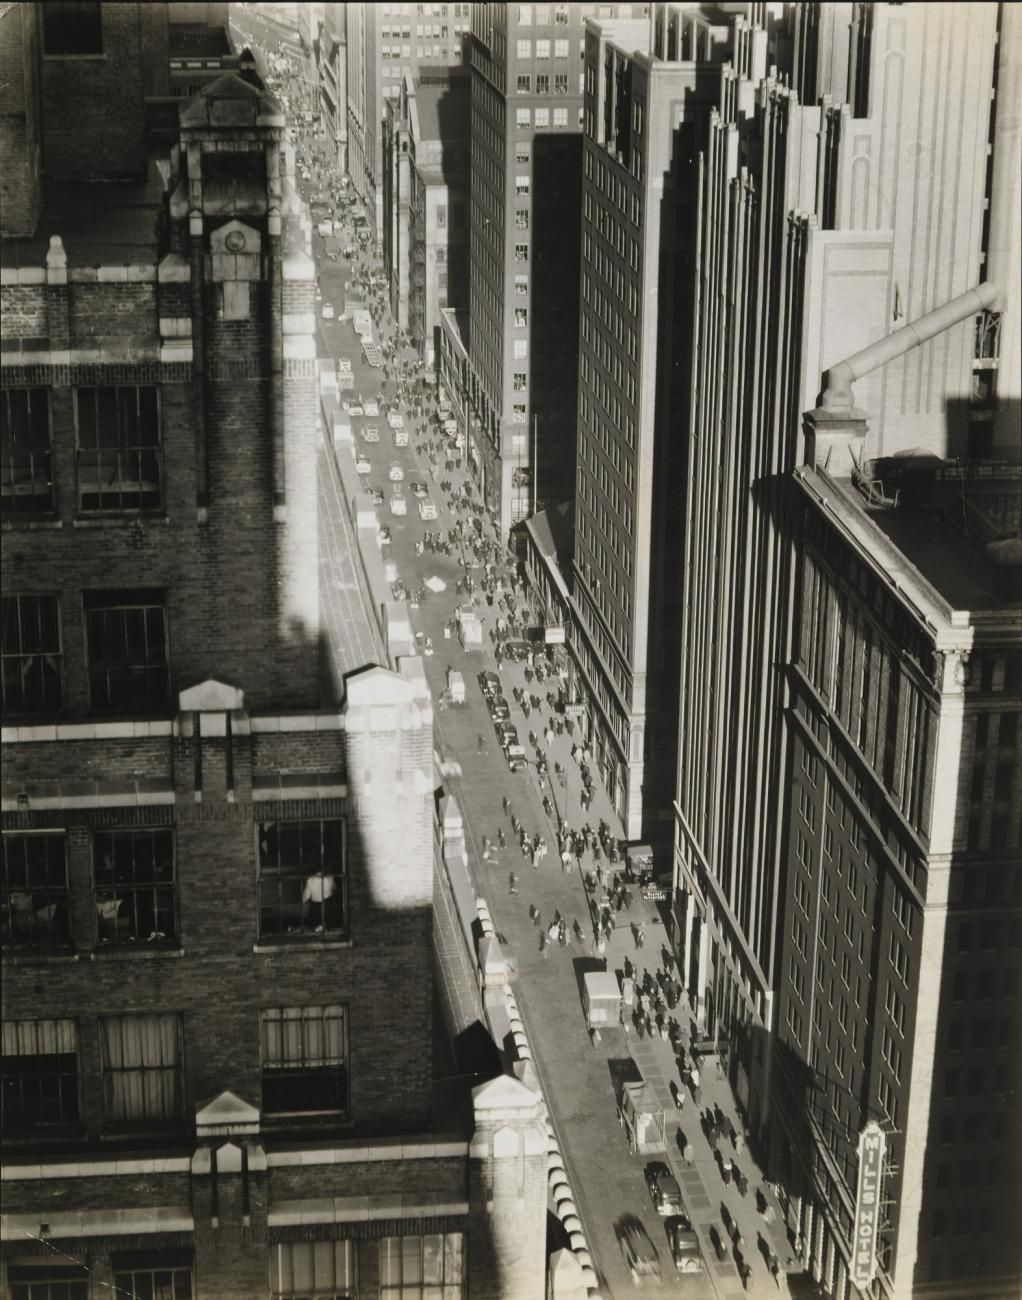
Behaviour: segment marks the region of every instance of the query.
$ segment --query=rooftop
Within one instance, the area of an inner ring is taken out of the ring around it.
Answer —
[[[806,468],[798,472],[804,484],[852,529],[872,558],[903,589],[923,598],[920,604],[932,604],[932,593],[941,599],[931,612],[946,619],[951,611],[985,614],[1017,614],[1022,600],[1022,566],[1020,562],[1019,519],[1022,506],[1022,465],[946,462],[928,457],[925,463],[896,465],[874,463],[875,483],[883,482],[884,504],[871,506],[861,487],[848,478],[834,478],[822,471]]]
[[[418,120],[417,139],[424,141],[440,141],[445,148],[453,144],[467,143],[470,135],[469,118],[469,81],[463,77],[454,77],[444,83],[428,82],[417,82],[415,86],[415,98]]]
[[[223,27],[209,26],[205,24],[181,23],[170,21],[169,26],[169,58],[174,59],[187,59],[225,57],[233,54],[227,31]]]
[[[151,159],[145,181],[100,181],[46,182],[41,214],[35,235],[29,239],[0,239],[0,264],[4,267],[44,267],[51,235],[61,236],[69,268],[155,263],[158,249],[157,231],[165,180],[156,161]]]

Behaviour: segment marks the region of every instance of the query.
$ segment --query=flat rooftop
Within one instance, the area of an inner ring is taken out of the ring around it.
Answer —
[[[890,500],[898,490],[898,505],[883,508],[870,508],[865,493],[849,478],[834,478],[819,470],[802,470],[803,481],[855,530],[874,559],[905,587],[916,574],[953,610],[980,613],[1017,613],[1022,599],[1022,564],[998,562],[986,549],[991,544],[1017,535],[1019,510],[1022,505],[1022,474],[1005,465],[1001,474],[991,465],[988,473],[977,472],[978,466],[953,466],[943,463],[896,488],[894,479],[886,473],[882,482]]]
[[[157,229],[165,182],[155,159],[151,159],[145,181],[50,182],[45,185],[39,223],[33,238],[0,240],[0,264],[4,267],[42,267],[45,263],[51,235],[60,235],[70,268],[155,263],[158,252]]]
[[[418,138],[423,141],[439,141],[446,147],[454,144],[468,142],[470,135],[469,108],[469,81],[463,77],[455,77],[444,83],[428,82],[415,82],[415,98],[418,120]]]
[[[170,59],[191,58],[212,58],[228,56],[234,54],[225,28],[203,24],[181,23],[170,21],[169,26],[169,55]]]

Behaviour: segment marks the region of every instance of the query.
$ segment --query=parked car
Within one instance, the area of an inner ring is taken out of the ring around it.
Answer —
[[[501,694],[501,681],[497,673],[487,670],[478,674],[478,681],[483,695],[487,698]]]
[[[669,1246],[676,1270],[686,1273],[703,1272],[704,1266],[697,1235],[692,1228],[690,1221],[683,1214],[668,1219],[665,1225]]]
[[[412,495],[418,500],[422,500],[428,498],[428,489],[425,484],[417,481],[412,481],[409,485],[409,489]]]
[[[367,492],[373,502],[374,506],[383,506],[386,500],[384,492],[380,489],[373,487],[368,487]]]
[[[491,717],[494,721],[501,720],[507,720],[510,716],[510,710],[506,698],[502,695],[495,695],[488,698],[487,702]]]
[[[366,443],[375,444],[379,442],[379,430],[377,426],[370,425],[362,427],[362,437]]]
[[[361,454],[356,457],[355,466],[357,474],[362,475],[369,475],[372,471],[372,467],[370,461],[363,455]]]
[[[502,746],[520,745],[519,738],[516,727],[508,720],[498,720],[495,724],[495,730]]]
[[[435,502],[428,498],[419,501],[418,507],[420,518],[424,521],[437,520],[437,508]]]
[[[654,1207],[660,1216],[674,1216],[683,1214],[683,1206],[679,1184],[667,1166],[659,1161],[647,1166],[645,1174]]]
[[[523,770],[527,767],[527,758],[523,747],[519,744],[511,744],[504,746],[504,751],[507,763],[512,772]]]
[[[404,471],[401,465],[397,463],[393,463],[390,467],[388,477],[391,482],[402,482],[404,479]]]

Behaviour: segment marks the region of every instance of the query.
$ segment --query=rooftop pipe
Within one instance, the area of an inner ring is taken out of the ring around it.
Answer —
[[[987,280],[980,284],[831,367],[825,373],[825,386],[820,402],[821,408],[835,413],[852,411],[853,405],[852,383],[973,315],[992,307],[998,296],[994,285]]]

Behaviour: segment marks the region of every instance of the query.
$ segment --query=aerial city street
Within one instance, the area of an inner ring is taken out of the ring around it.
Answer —
[[[301,1300],[621,1300],[647,1294],[690,1300],[1018,1300],[1022,1287],[1015,1218],[1022,1190],[1018,982],[1022,935],[1022,8],[1007,3],[65,4],[0,5],[3,552],[2,1202],[0,1295],[16,1300]]]

